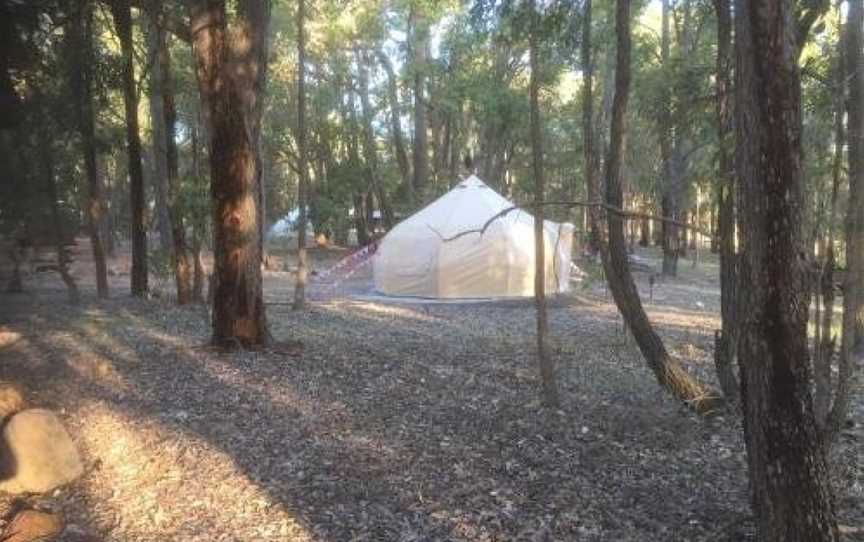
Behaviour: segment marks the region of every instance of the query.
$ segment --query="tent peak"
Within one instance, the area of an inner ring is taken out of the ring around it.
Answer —
[[[487,184],[483,182],[480,178],[472,174],[472,175],[460,182],[457,186],[459,188],[489,188]]]

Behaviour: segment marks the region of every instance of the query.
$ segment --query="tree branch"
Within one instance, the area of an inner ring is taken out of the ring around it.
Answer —
[[[601,202],[571,201],[547,201],[536,204],[516,205],[504,209],[487,220],[481,228],[462,231],[451,237],[445,238],[436,230],[432,229],[445,243],[473,233],[478,233],[482,236],[494,222],[517,210],[532,209],[538,206],[560,206],[569,208],[576,207],[596,207],[626,219],[645,219],[670,224],[702,234],[710,238],[717,237],[712,232],[703,229],[671,218],[633,211],[629,211]]]
[[[192,40],[192,34],[189,23],[182,16],[178,16],[166,9],[162,10],[158,13],[160,26],[187,44],[191,44]],[[152,0],[129,0],[130,6],[145,11],[153,9]]]

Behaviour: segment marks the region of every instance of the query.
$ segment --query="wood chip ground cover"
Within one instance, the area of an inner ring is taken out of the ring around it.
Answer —
[[[267,312],[273,334],[280,341],[302,340],[302,349],[225,353],[206,348],[209,320],[204,307],[177,308],[166,302],[133,300],[121,294],[106,302],[89,300],[79,307],[65,305],[62,292],[42,284],[36,295],[0,296],[0,351],[0,376],[21,380],[30,391],[31,402],[58,411],[83,452],[88,468],[84,478],[56,494],[33,498],[40,507],[63,510],[69,524],[63,540],[435,541],[574,540],[598,541],[747,540],[750,534],[745,455],[735,415],[700,421],[660,391],[633,345],[625,341],[617,313],[599,285],[554,303],[550,319],[564,405],[553,413],[540,409],[534,363],[533,308],[529,303],[462,305],[396,305],[340,298],[297,314],[286,305],[271,305]],[[672,350],[703,378],[713,380],[711,361],[713,330],[718,325],[716,285],[698,273],[657,287],[649,311]],[[837,451],[839,507],[843,525],[863,525],[861,425],[847,431]],[[270,272],[267,291],[271,301],[280,301],[290,277]],[[855,394],[854,416],[862,420],[861,394]]]

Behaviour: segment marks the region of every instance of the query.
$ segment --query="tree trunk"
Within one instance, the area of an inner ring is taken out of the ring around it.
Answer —
[[[462,120],[462,107],[461,103],[457,107],[457,112],[453,120],[453,124],[450,142],[450,149],[449,156],[450,160],[449,167],[449,187],[453,189],[460,181],[459,177],[460,157],[462,146],[462,137],[460,128]]]
[[[200,238],[196,235],[193,239],[192,246],[193,268],[192,300],[197,303],[204,302],[203,291],[206,274],[204,268],[202,256],[202,244]]]
[[[647,219],[642,219],[640,222],[640,236],[639,245],[643,247],[648,247],[650,244],[650,221]],[[644,212],[648,212],[648,208],[642,211]]]
[[[842,175],[845,142],[844,121],[847,79],[844,48],[848,41],[847,30],[843,27],[840,12],[838,7],[840,34],[838,41],[838,60],[835,73],[834,118],[835,127],[834,158],[832,169],[832,188],[828,212],[824,256],[824,261],[821,268],[821,288],[824,310],[821,321],[817,319],[816,324],[817,330],[821,324],[821,339],[816,342],[813,364],[814,368],[814,410],[818,426],[825,432],[826,442],[830,442],[833,436],[827,428],[833,390],[832,381],[832,361],[837,339],[832,335],[832,331],[835,297],[834,287],[835,251],[835,225],[837,214],[837,201]],[[863,17],[864,13],[853,11],[849,11],[857,17]],[[848,390],[848,385],[843,385],[843,390]],[[859,20],[858,24],[864,24],[864,20]]]
[[[354,223],[357,236],[358,245],[365,246],[369,244],[370,240],[363,195],[359,192],[356,192],[353,198],[355,212],[354,213]]]
[[[712,254],[719,254],[720,250],[720,238],[719,215],[719,201],[712,204],[709,216],[711,227],[712,236],[710,240],[710,250]],[[718,188],[718,200],[720,196]]]
[[[847,34],[845,65],[849,87],[847,106],[847,122],[849,195],[845,222],[846,260],[846,272],[843,290],[843,309],[838,382],[834,400],[827,426],[826,441],[834,440],[845,421],[851,388],[851,378],[854,368],[864,363],[864,288],[864,205],[864,130],[864,111],[861,104],[864,99],[864,58],[862,32],[864,21],[864,0],[851,0],[848,4]]]
[[[148,287],[147,252],[147,241],[144,210],[145,204],[145,197],[141,153],[141,146],[138,122],[138,98],[134,70],[131,9],[128,0],[114,0],[110,5],[115,27],[121,46],[123,61],[122,69],[124,97],[126,132],[130,186],[131,235],[132,253],[132,260],[130,277],[131,285],[132,296],[146,296]]]
[[[211,191],[214,243],[212,343],[226,347],[256,347],[269,341],[262,290],[260,246],[257,205],[258,161],[252,127],[256,124],[255,114],[261,112],[254,105],[260,97],[256,90],[256,78],[267,58],[260,56],[268,33],[267,24],[250,25],[250,10],[269,13],[269,2],[247,0],[238,6],[235,26],[229,30],[227,26],[224,0],[196,0],[191,7],[191,22],[198,82],[202,100],[209,109]]]
[[[100,225],[100,230],[107,259],[112,258],[116,256],[114,212],[116,208],[114,204],[115,202],[114,192],[116,187],[116,176],[113,182],[107,168],[108,163],[107,156],[103,155],[100,160],[97,156],[97,163],[100,169],[99,176],[100,185],[103,189],[103,201],[105,204],[102,219]]]
[[[167,157],[168,153],[165,121],[163,80],[161,63],[166,42],[165,32],[160,26],[161,1],[153,1],[148,10],[148,29],[147,36],[148,58],[150,65],[150,79],[149,106],[152,136],[153,162],[152,170],[153,174],[152,182],[155,199],[155,216],[161,249],[167,253],[173,249],[172,228],[168,207],[169,177]]]
[[[557,407],[559,403],[554,361],[549,355],[547,342],[548,328],[548,319],[545,288],[546,283],[545,256],[544,207],[540,204],[544,199],[545,183],[543,167],[543,147],[539,100],[539,90],[540,66],[538,46],[539,22],[540,15],[536,11],[535,0],[529,0],[529,15],[531,19],[529,54],[530,60],[530,80],[529,84],[530,108],[530,123],[534,185],[534,209],[535,276],[534,283],[539,371],[541,379],[543,404],[548,407]]]
[[[663,252],[662,271],[663,275],[670,276],[676,276],[678,259],[680,255],[679,244],[680,238],[677,226],[668,222],[663,222],[661,225],[662,246]],[[676,221],[679,215],[676,204],[676,196],[665,192],[661,197],[661,208],[662,216]]]
[[[680,257],[687,258],[688,247],[689,231],[687,227],[682,227],[678,229],[680,237],[679,244],[679,249]],[[680,213],[680,221],[684,224],[688,224],[690,215],[690,213],[686,210]]]
[[[161,5],[156,4],[149,13],[151,23],[148,38],[148,46],[151,51],[151,87],[150,106],[153,123],[154,160],[157,173],[156,181],[157,207],[160,207],[159,192],[162,191],[164,210],[167,217],[168,235],[166,239],[171,243],[168,248],[171,252],[175,278],[178,304],[182,305],[191,302],[191,272],[187,247],[185,225],[180,209],[179,201],[181,189],[178,168],[178,154],[176,140],[176,110],[174,100],[173,78],[171,72],[171,61],[167,34],[159,25]],[[162,218],[159,218],[160,239],[163,235]],[[163,211],[158,208],[157,215]]]
[[[427,22],[422,11],[422,3],[415,2],[411,4],[409,19],[409,30],[411,39],[414,97],[414,139],[413,143],[414,181],[414,191],[422,201],[428,178],[428,150],[425,93],[426,61],[429,31]]]
[[[646,315],[628,265],[622,217],[617,214],[607,212],[608,250],[601,251],[604,268],[613,298],[647,363],[660,384],[699,413],[706,413],[717,407],[718,399],[715,393],[693,378],[669,356],[662,341],[653,328]],[[617,0],[616,11],[617,61],[615,75],[615,90],[613,102],[610,135],[610,145],[605,167],[606,203],[621,209],[623,202],[621,173],[625,142],[625,119],[630,83],[630,0]]]
[[[742,308],[738,357],[741,374],[745,440],[747,447],[753,508],[756,518],[758,539],[767,542],[810,542],[839,540],[826,456],[817,432],[811,395],[805,284],[801,222],[803,194],[800,93],[795,6],[789,0],[735,0],[736,99],[736,174],[741,192],[739,200],[742,231],[740,281],[748,287],[738,292]]]
[[[47,197],[51,212],[52,232],[57,254],[57,270],[67,289],[70,303],[77,304],[80,299],[79,291],[76,282],[69,272],[69,259],[64,242],[63,229],[59,209],[54,168],[54,154],[50,137],[47,131],[49,125],[46,119],[42,119],[39,131],[39,140],[42,157],[41,162]]]
[[[661,92],[661,103],[659,115],[659,140],[662,168],[661,191],[661,208],[662,216],[674,220],[678,219],[677,196],[674,184],[672,137],[671,98],[671,91],[664,86]],[[678,228],[673,224],[664,221],[661,225],[663,254],[662,273],[668,276],[677,276],[677,263],[679,255],[679,235]],[[669,0],[661,0],[661,63],[665,69],[670,65],[670,53]]]
[[[700,188],[697,184],[696,191],[696,205],[691,218],[691,222],[694,228],[690,233],[689,241],[690,249],[694,251],[693,260],[693,264],[694,268],[698,264],[700,243],[699,235],[698,231],[701,227],[701,193]]]
[[[305,294],[308,270],[306,243],[306,238],[309,183],[308,176],[308,165],[306,141],[306,103],[305,80],[306,45],[305,26],[305,0],[298,0],[297,9],[297,40],[298,56],[297,89],[298,94],[297,101],[297,140],[299,177],[298,188],[298,253],[297,270],[293,306],[294,311],[304,309],[306,303]]]
[[[594,151],[593,114],[593,64],[591,53],[592,0],[585,0],[582,24],[582,37],[580,53],[583,73],[582,111],[583,165],[587,197],[590,202],[600,201],[600,194],[599,179]],[[591,254],[596,254],[600,251],[602,242],[601,229],[601,217],[598,207],[587,207],[589,229],[588,248]]]
[[[739,399],[739,386],[733,369],[737,342],[736,284],[735,225],[734,202],[735,187],[732,157],[729,152],[734,142],[732,130],[731,83],[732,52],[731,31],[732,20],[730,0],[714,0],[718,29],[716,92],[715,111],[719,144],[718,151],[720,266],[721,298],[721,330],[715,333],[715,368],[722,391],[730,404],[735,405]]]
[[[72,68],[72,85],[75,101],[77,126],[82,139],[82,148],[84,156],[85,173],[88,181],[88,193],[86,207],[87,224],[95,267],[98,297],[107,298],[109,294],[105,256],[100,227],[105,206],[97,169],[96,158],[95,125],[92,90],[93,52],[93,28],[92,6],[87,0],[78,0],[70,29],[71,47],[75,55],[75,64]]]
[[[387,197],[379,171],[373,124],[373,113],[369,98],[368,67],[371,63],[371,58],[365,53],[357,52],[357,59],[359,75],[361,105],[363,124],[363,146],[366,165],[365,171],[370,187],[374,191],[379,203],[385,228],[390,231],[394,224],[394,216]]]
[[[193,215],[192,232],[193,280],[192,289],[192,300],[197,303],[203,303],[205,299],[203,293],[206,276],[202,256],[206,227],[201,218]],[[190,127],[191,165],[191,171],[194,183],[201,177],[200,163],[199,140],[199,126],[201,117],[199,111]]]
[[[403,189],[410,205],[414,205],[414,194],[409,162],[405,148],[401,125],[401,109],[398,92],[396,75],[389,57],[381,50],[377,50],[376,54],[387,76],[387,89],[390,106],[390,114],[391,134],[398,166],[402,180]]]

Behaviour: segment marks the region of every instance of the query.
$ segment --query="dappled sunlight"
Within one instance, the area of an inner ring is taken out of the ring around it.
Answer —
[[[384,321],[407,318],[419,321],[430,322],[434,322],[438,320],[423,310],[390,303],[377,303],[355,300],[350,302],[337,305],[334,309],[337,312],[358,310],[363,311],[372,318],[377,318]]]
[[[260,540],[312,540],[311,536],[281,503],[273,503],[267,492],[249,478],[230,455],[207,441],[154,419],[142,420],[134,413],[116,409],[100,401],[88,401],[77,414],[86,417],[89,422],[75,427],[80,443],[94,461],[99,461],[100,476],[111,480],[110,487],[87,479],[81,488],[91,498],[97,498],[107,510],[101,510],[100,518],[106,515],[116,523],[101,526],[110,529],[144,524],[164,536],[181,537],[185,540],[208,540],[206,532],[230,530],[233,522],[218,503],[224,499],[249,509],[267,508],[278,519],[257,525],[257,531],[247,533],[249,537]],[[189,522],[185,513],[178,514],[185,507],[196,517],[196,522]],[[198,467],[206,461],[208,468],[207,477],[202,477]],[[218,502],[213,496],[213,486],[218,488]]]
[[[0,326],[0,349],[8,348],[13,346],[21,340],[22,336],[20,333],[9,329],[4,326]]]
[[[283,415],[303,418],[304,422],[344,422],[350,419],[350,409],[341,401],[326,401],[322,398],[313,396],[318,384],[311,382],[283,382],[277,388],[269,385],[254,374],[238,366],[236,358],[230,354],[225,355],[202,355],[199,360],[204,370],[208,370],[215,379],[233,388],[239,388],[250,394],[266,399],[271,406],[280,408]],[[295,390],[300,385],[305,386],[307,393],[302,394]]]

